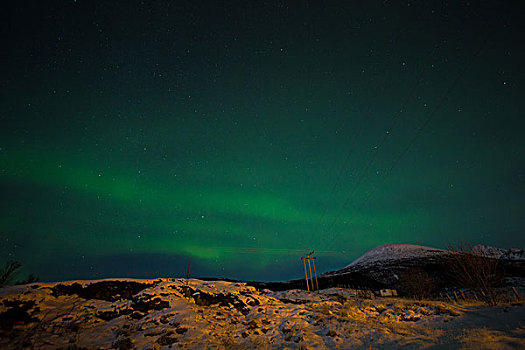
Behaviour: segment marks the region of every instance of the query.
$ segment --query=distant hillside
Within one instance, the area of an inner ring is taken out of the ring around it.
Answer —
[[[472,249],[474,253],[481,254],[490,257],[498,259],[507,260],[525,260],[525,249],[505,249],[494,247],[479,244],[475,246]]]
[[[320,288],[326,288],[342,286],[353,288],[376,290],[384,288],[399,288],[400,278],[403,273],[412,268],[420,269],[435,279],[438,289],[443,288],[454,287],[456,282],[452,279],[449,270],[450,254],[448,250],[409,244],[391,244],[376,246],[342,269],[323,273],[318,276],[318,281]],[[504,249],[481,245],[473,246],[473,252],[500,261],[509,285],[525,288],[525,251],[521,249]],[[280,282],[247,282],[251,285],[261,289],[265,288],[273,290],[287,290],[297,288],[306,289],[306,283],[303,277],[302,279]]]
[[[390,288],[399,288],[400,276],[409,269],[416,268],[422,270],[435,279],[438,288],[453,287],[455,282],[451,278],[449,269],[450,251],[417,245],[403,244],[390,244],[375,247],[342,269],[325,273],[319,276],[323,279],[339,280],[345,276],[356,275],[361,275],[380,284]],[[471,251],[475,254],[479,254],[491,259],[497,259],[504,271],[508,282],[513,285],[525,287],[525,251],[521,249],[504,249],[481,245],[475,245]]]
[[[448,251],[424,246],[407,244],[390,244],[386,245],[379,245],[367,252],[346,267],[361,265],[373,264],[381,261],[385,261],[407,259],[425,258],[428,257],[441,256],[448,253]]]

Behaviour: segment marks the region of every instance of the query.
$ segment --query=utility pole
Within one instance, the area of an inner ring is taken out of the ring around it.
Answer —
[[[301,256],[301,260],[303,260],[304,269],[305,273],[305,278],[308,291],[310,291],[310,285],[312,291],[315,290],[319,290],[318,280],[317,277],[315,265],[315,260],[317,258],[313,256],[314,252],[314,251],[311,252],[306,254],[306,258],[302,257]],[[309,276],[306,266],[306,260],[308,260],[308,264]],[[312,264],[313,266],[314,274],[312,274]],[[315,285],[314,282],[314,275],[315,277]]]
[[[317,258],[313,257],[312,260],[313,267],[314,269],[314,273],[316,285],[316,289],[319,290],[318,280],[317,277],[315,265],[315,259]],[[312,254],[313,256],[313,252],[312,250]]]
[[[311,258],[311,256],[309,256],[313,253],[308,253],[307,255],[309,271],[310,273],[310,283],[312,287],[312,290],[315,290],[315,287],[313,281],[312,271],[310,262]]]
[[[308,292],[309,291],[310,291],[308,279],[308,276],[306,268],[306,258],[302,257],[301,258],[303,261],[304,268],[305,274],[305,278]]]

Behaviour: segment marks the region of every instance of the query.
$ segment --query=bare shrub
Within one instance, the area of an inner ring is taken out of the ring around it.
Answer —
[[[24,280],[20,280],[15,283],[15,284],[20,285],[25,284],[29,284],[34,283],[39,281],[40,279],[39,277],[33,274],[31,274]]]
[[[484,302],[490,305],[497,304],[501,293],[499,289],[504,283],[504,272],[498,260],[488,256],[485,252],[478,250],[474,252],[470,243],[459,243],[455,245],[448,243],[448,249],[451,253],[449,259],[448,270],[452,278],[462,287],[478,292]]]
[[[436,284],[434,278],[430,275],[423,269],[418,267],[412,267],[404,270],[400,273],[399,279],[400,289],[406,296],[420,300],[426,299],[431,297],[435,294],[436,288]]]
[[[2,269],[0,269],[0,287],[4,286],[12,281],[18,269],[22,266],[20,262],[16,261],[8,261]]]
[[[373,292],[369,290],[361,289],[357,289],[355,295],[357,300],[364,299],[373,299],[374,297]]]

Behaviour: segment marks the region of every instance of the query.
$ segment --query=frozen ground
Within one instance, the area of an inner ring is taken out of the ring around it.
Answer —
[[[367,299],[363,293],[347,289],[333,288],[316,293],[297,290],[274,292],[267,290],[261,292],[243,283],[174,279],[140,280],[113,280],[58,282],[0,288],[0,349],[160,349],[177,348],[200,349],[244,349],[249,348],[272,349],[306,349],[433,348],[512,349],[525,348],[525,311],[522,302],[494,307],[471,304],[457,305],[431,301],[418,302],[402,299],[375,298]]]

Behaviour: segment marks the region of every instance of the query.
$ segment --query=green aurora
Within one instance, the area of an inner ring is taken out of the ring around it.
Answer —
[[[342,267],[377,244],[410,243],[444,248],[448,242],[463,240],[508,248],[522,246],[525,223],[524,113],[525,56],[518,5],[510,1],[483,5],[466,2],[445,5],[435,0],[421,4],[382,1],[332,5],[234,2],[220,6],[211,2],[128,2],[124,4],[76,1],[14,4],[2,16],[3,48],[1,84],[0,189],[2,194],[0,254],[6,260],[22,261],[25,273],[35,273],[44,280],[122,276],[147,277],[184,275],[190,261],[193,275],[265,280],[301,277],[300,257],[314,248],[321,272]]]

